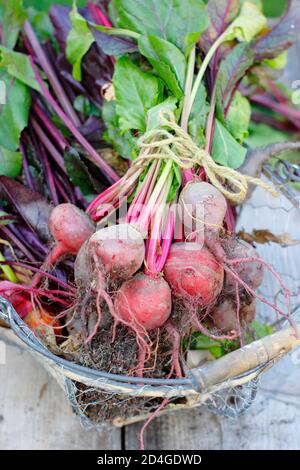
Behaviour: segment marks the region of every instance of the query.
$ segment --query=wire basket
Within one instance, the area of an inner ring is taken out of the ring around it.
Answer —
[[[109,424],[120,426],[142,420],[155,411],[164,398],[168,400],[163,412],[195,407],[203,405],[218,414],[233,418],[247,410],[253,402],[257,392],[260,376],[290,351],[300,344],[300,321],[297,323],[297,315],[300,310],[300,299],[299,295],[300,277],[299,270],[295,261],[300,255],[300,245],[295,243],[291,246],[267,245],[259,246],[258,250],[263,257],[271,262],[278,261],[275,267],[286,281],[289,288],[294,293],[292,309],[299,334],[285,321],[273,319],[279,328],[276,332],[213,361],[205,363],[203,367],[189,370],[185,378],[179,379],[140,378],[109,373],[82,366],[58,356],[46,348],[21,319],[8,301],[0,296],[0,318],[10,325],[16,335],[55,378],[64,390],[73,408],[87,427],[102,427],[108,423],[98,410],[106,410],[110,416]],[[239,224],[241,228],[249,230],[260,227],[289,234],[291,238],[299,231],[300,221],[297,193],[293,193],[294,200],[288,198],[286,193],[276,200],[263,194],[258,188],[253,194],[251,200],[242,207],[239,216]],[[275,286],[274,279],[268,273],[261,289],[264,295],[281,303],[280,292]],[[271,321],[271,313],[262,307],[257,315]],[[282,176],[274,173],[276,178]],[[268,221],[268,226],[263,225]]]

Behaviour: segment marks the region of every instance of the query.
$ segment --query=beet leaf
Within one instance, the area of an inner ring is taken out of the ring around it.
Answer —
[[[137,0],[112,0],[110,12],[113,8],[117,15],[116,19],[118,27],[132,30],[145,35],[149,34],[159,37],[172,43],[180,49],[185,55],[197,41],[202,33],[208,25],[208,17],[205,6],[205,3],[200,0],[159,0],[161,1],[149,0],[146,2],[141,2]]]
[[[69,177],[74,186],[79,187],[83,194],[83,195],[88,197],[88,200],[92,198],[96,193],[96,189],[93,184],[92,178],[87,167],[81,158],[79,153],[76,149],[72,148],[67,148],[64,153],[64,160],[66,169]]]
[[[216,39],[221,35],[233,19],[237,16],[240,6],[240,0],[209,0],[207,6],[210,22],[209,26],[203,33],[200,38],[199,43],[203,50],[207,52]]]
[[[259,38],[253,46],[255,53],[255,60],[261,60],[265,58],[274,58],[287,49],[298,39],[300,24],[300,3],[296,0],[288,0],[285,14],[271,30],[266,34]]]
[[[227,129],[223,126],[221,122],[216,119],[215,126],[215,130],[213,139],[212,150],[212,155],[215,161],[220,164],[234,169],[239,168],[242,164],[246,156],[247,149],[238,143]]]
[[[163,83],[158,77],[148,72],[143,72],[140,67],[133,62],[129,57],[123,55],[116,63],[113,81],[115,88],[117,102],[116,103],[116,109],[119,119],[120,129],[124,132],[132,129],[144,132],[146,128],[146,112],[163,100]]]
[[[5,176],[0,176],[0,197],[5,200],[9,201],[10,204],[31,229],[37,233],[43,240],[47,241],[51,239],[48,227],[48,219],[53,207],[40,193],[35,192],[12,179]]]
[[[171,43],[159,37],[151,35],[146,35],[139,38],[138,43],[141,54],[145,56],[158,74],[176,98],[179,99],[183,96],[185,79],[186,65],[186,61],[182,52],[175,46]]]
[[[27,14],[22,4],[22,0],[6,0],[4,7],[3,5],[2,19],[0,20],[2,24],[2,42],[3,46],[9,49],[13,49],[16,45],[19,34],[24,22],[27,18]]]
[[[31,100],[28,88],[20,81],[8,75],[5,71],[0,69],[0,80],[5,84],[6,96],[5,104],[0,105],[0,146],[14,152],[18,148],[20,135],[22,131],[27,125]],[[0,162],[0,170],[1,168],[1,160]]]
[[[82,60],[85,55],[88,51],[94,41],[94,37],[89,28],[85,19],[79,13],[75,5],[74,4],[71,13],[70,11],[70,16],[71,28],[67,38],[66,55],[69,61],[73,67],[73,76],[75,80],[81,81],[82,76],[81,67]]]

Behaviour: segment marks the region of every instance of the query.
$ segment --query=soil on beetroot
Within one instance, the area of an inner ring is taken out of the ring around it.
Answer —
[[[71,344],[68,340],[61,345],[61,354],[68,359],[87,367],[111,373],[133,376],[136,368],[138,355],[138,348],[135,334],[127,327],[121,324],[117,325],[115,338],[113,342],[113,330],[114,322],[110,314],[104,304],[102,306],[102,313],[101,324],[91,342],[87,344],[83,341],[82,336],[88,337],[96,322],[97,318],[94,296],[88,295],[88,301],[84,299],[78,303],[74,312],[68,313],[72,321],[68,326],[68,329],[74,338],[77,330],[78,340],[77,345]],[[146,361],[143,376],[157,378],[166,377],[170,376],[172,361],[172,340],[165,329],[161,329],[149,334],[149,338],[151,342],[151,357]]]
[[[68,339],[59,345],[59,354],[67,359],[89,368],[110,373],[136,377],[139,354],[139,350],[135,333],[129,327],[119,323],[114,334],[114,320],[104,300],[101,301],[101,323],[97,326],[98,315],[96,303],[96,295],[93,291],[93,285],[89,291],[79,285],[77,302],[73,309],[69,311],[66,319],[66,333],[70,335]],[[199,322],[209,328],[210,332],[215,335],[223,334],[215,326],[211,316],[214,306],[223,301],[228,294],[223,291],[211,306],[202,310],[191,302],[187,304],[186,299],[173,299],[173,309],[171,317],[171,331],[167,326],[148,332],[149,336],[147,340],[151,348],[151,355],[145,362],[142,375],[146,378],[175,378],[177,372],[174,367],[174,329],[180,338],[178,353],[183,366],[186,351],[192,342],[193,332],[195,328],[191,320],[190,310],[195,310]],[[86,386],[80,383],[76,383],[77,392],[76,399],[79,407],[82,411],[92,422],[97,423],[105,422],[110,423],[117,419],[126,420],[132,417],[150,413],[161,404],[161,398],[131,397],[120,394],[100,390],[91,386]],[[251,298],[243,289],[239,291],[240,303],[244,305],[251,302]],[[114,298],[119,286],[109,283],[109,294]]]
[[[135,335],[126,327],[120,324],[117,328],[115,340],[112,342],[113,321],[108,312],[104,310],[101,325],[91,344],[85,346],[79,341],[79,346],[76,350],[63,347],[63,356],[77,363],[90,368],[116,374],[133,376],[137,365],[138,351]],[[161,398],[152,399],[148,397],[129,397],[125,395],[109,392],[104,392],[92,387],[76,382],[77,391],[76,398],[79,409],[94,423],[113,423],[116,419],[123,420],[153,412],[161,403]],[[145,364],[145,368],[143,372],[143,377],[162,378],[170,377],[172,362],[172,342],[166,331],[163,330],[149,335],[152,343],[152,353],[150,358]],[[95,317],[94,302],[87,302],[85,311],[89,313],[89,319]],[[78,322],[78,312],[74,318],[74,322]],[[93,326],[86,325],[88,330]]]

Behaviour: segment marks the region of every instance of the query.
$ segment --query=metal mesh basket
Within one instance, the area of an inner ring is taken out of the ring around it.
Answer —
[[[58,356],[49,351],[24,323],[9,303],[0,296],[0,317],[9,324],[16,335],[48,370],[63,388],[73,408],[86,426],[102,427],[106,422],[100,410],[106,410],[110,416],[109,423],[119,426],[144,419],[159,406],[163,399],[168,399],[168,403],[163,412],[188,408],[204,405],[214,412],[232,418],[247,410],[255,399],[260,376],[264,372],[300,343],[300,337],[286,322],[272,316],[272,312],[260,305],[258,315],[267,321],[276,323],[279,329],[275,333],[208,363],[202,367],[189,370],[185,378],[179,379],[157,379],[132,377],[95,370],[82,366]],[[266,168],[269,177],[286,189],[280,198],[272,199],[258,189],[253,193],[251,200],[242,207],[239,216],[239,227],[249,231],[259,228],[271,230],[278,234],[287,233],[291,239],[296,238],[300,225],[300,214],[297,193],[286,187],[286,179],[293,177],[284,169],[278,167],[275,171]],[[295,321],[300,310],[299,288],[300,284],[300,276],[298,266],[294,260],[300,257],[300,245],[296,244],[283,246],[271,244],[259,246],[258,250],[263,257],[274,265],[294,295],[292,308]],[[261,290],[264,296],[280,304],[282,301],[280,288],[276,287],[271,274],[267,274]],[[298,176],[295,172],[299,167],[293,167],[293,175]]]

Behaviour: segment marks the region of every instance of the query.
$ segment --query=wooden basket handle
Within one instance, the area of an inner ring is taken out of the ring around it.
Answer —
[[[234,379],[246,374],[251,375],[252,371],[260,366],[267,365],[278,360],[294,348],[300,344],[300,323],[297,327],[297,331],[291,327],[274,333],[228,354],[217,360],[209,363],[204,368],[199,368],[191,369],[190,374],[192,380],[195,388],[202,393],[209,391],[214,387],[227,381],[231,381]]]

